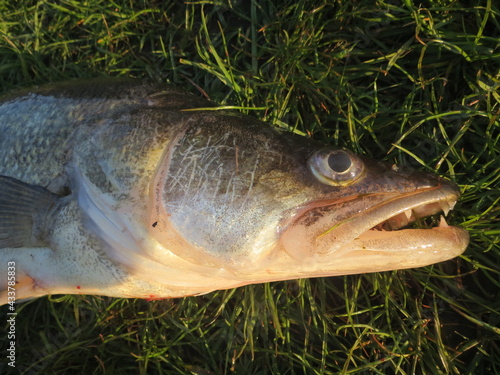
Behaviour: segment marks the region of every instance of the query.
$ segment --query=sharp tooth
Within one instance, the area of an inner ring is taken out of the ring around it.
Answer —
[[[411,221],[412,213],[412,209],[411,209],[404,211],[404,213],[408,220],[408,222]]]
[[[445,228],[449,226],[446,221],[444,217],[441,214],[440,219],[439,227],[441,228]]]
[[[441,208],[445,216],[447,216],[450,210],[451,209],[449,204],[446,202],[444,202],[441,204]]]

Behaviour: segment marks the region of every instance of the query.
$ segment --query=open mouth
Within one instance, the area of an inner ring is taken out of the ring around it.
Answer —
[[[370,230],[383,231],[388,231],[400,229],[414,223],[418,229],[430,229],[434,227],[444,228],[449,226],[448,225],[445,218],[454,207],[456,203],[456,200],[452,200],[448,201],[445,201],[430,203],[407,209],[385,220],[371,228]]]
[[[347,239],[348,232],[355,233],[354,240],[369,241],[381,241],[389,235],[397,235],[401,237],[406,235],[409,241],[413,240],[415,233],[420,232],[420,241],[425,239],[423,232],[428,233],[429,238],[436,234],[435,230],[448,231],[455,231],[459,228],[450,227],[445,218],[454,207],[459,197],[458,188],[454,185],[446,183],[441,186],[386,200],[368,209],[361,214],[347,220],[338,226],[344,228],[339,231]]]
[[[282,232],[282,244],[289,256],[301,262],[307,259],[314,261],[320,257],[329,262],[337,262],[335,267],[339,267],[348,273],[356,273],[360,269],[352,259],[366,263],[362,268],[367,270],[398,269],[419,266],[441,261],[461,254],[466,248],[468,241],[468,233],[461,228],[449,226],[444,217],[453,209],[460,195],[458,186],[443,179],[440,185],[417,190],[411,193],[382,193],[344,198],[326,205],[316,202],[312,204]],[[341,259],[350,259],[346,264],[338,265]],[[371,267],[370,262],[379,262],[377,267]]]

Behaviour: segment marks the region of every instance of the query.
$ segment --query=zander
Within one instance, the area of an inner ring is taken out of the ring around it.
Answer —
[[[451,210],[460,196],[457,185],[434,175],[402,169],[356,155],[349,151],[321,145],[309,139],[286,133],[281,134],[255,119],[230,112],[216,110],[209,101],[162,86],[133,81],[104,80],[50,85],[4,97],[0,105],[0,305],[7,302],[7,264],[15,265],[17,299],[53,294],[94,294],[121,297],[162,298],[192,295],[249,284],[288,279],[351,274],[418,267],[450,259],[462,253],[468,244],[468,235],[465,230],[447,225],[443,217],[438,227],[427,229],[399,229],[419,218]]]

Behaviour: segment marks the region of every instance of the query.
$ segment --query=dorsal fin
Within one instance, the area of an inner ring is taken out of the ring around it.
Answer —
[[[43,240],[40,236],[40,229],[44,223],[42,222],[49,211],[55,204],[59,197],[55,194],[39,186],[31,185],[10,177],[0,176],[0,248],[13,247],[17,248],[22,247],[39,247],[45,245]]]

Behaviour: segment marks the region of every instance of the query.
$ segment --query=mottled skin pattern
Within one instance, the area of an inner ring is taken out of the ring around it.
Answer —
[[[365,165],[364,176],[353,185],[331,186],[318,181],[307,168],[308,156],[321,146],[308,139],[278,132],[251,118],[228,112],[202,109],[213,106],[210,102],[165,87],[126,81],[92,81],[78,84],[69,83],[21,92],[4,98],[0,106],[0,175],[27,184],[47,189],[47,197],[38,198],[41,208],[33,208],[33,231],[13,242],[10,224],[0,218],[0,262],[16,261],[19,297],[28,297],[54,293],[82,293],[150,298],[182,296],[257,282],[307,276],[336,274],[335,270],[321,269],[294,253],[289,257],[280,236],[293,226],[312,227],[327,216],[326,225],[331,226],[384,201],[420,190],[430,191],[444,185],[443,202],[450,195],[457,197],[456,187],[432,175],[410,171],[398,171],[390,166],[361,158]],[[0,188],[6,197],[3,201],[19,199],[7,181]],[[4,289],[5,271],[1,268],[0,290]],[[393,215],[384,214],[369,228]],[[4,208],[5,216],[12,214],[12,208]],[[354,273],[355,269],[348,268],[340,273]]]

